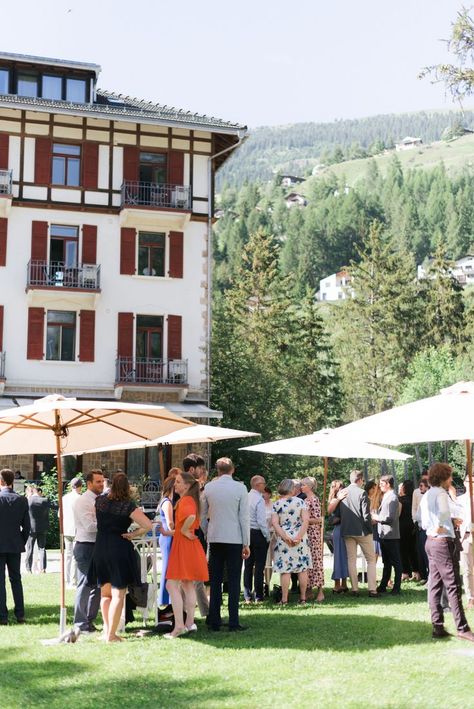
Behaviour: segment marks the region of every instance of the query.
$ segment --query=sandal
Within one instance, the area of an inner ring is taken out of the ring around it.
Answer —
[[[306,599],[299,599],[298,602],[299,605],[306,605],[307,603]]]
[[[288,601],[284,601],[280,600],[277,604],[279,606],[286,606],[288,605]]]

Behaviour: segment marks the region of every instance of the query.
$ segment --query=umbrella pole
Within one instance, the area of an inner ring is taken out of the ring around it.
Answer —
[[[328,458],[324,456],[324,468],[323,489],[323,493],[321,509],[321,544],[323,559],[324,557],[324,524],[326,512],[326,499],[327,489],[328,467]]]
[[[465,440],[466,448],[466,464],[468,476],[469,490],[470,509],[471,527],[471,535],[474,543],[474,517],[473,494],[473,487],[472,464],[472,457],[471,440]]]
[[[60,552],[60,636],[64,635],[66,628],[66,620],[67,612],[65,600],[64,545],[63,526],[63,509],[62,498],[63,494],[62,473],[61,447],[60,445],[61,425],[58,411],[55,412],[56,420],[55,432],[56,442],[57,472],[58,480],[58,494],[59,516]]]

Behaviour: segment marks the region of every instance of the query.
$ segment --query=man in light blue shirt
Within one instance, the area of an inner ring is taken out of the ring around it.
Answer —
[[[459,638],[474,642],[474,635],[469,628],[462,604],[460,579],[455,554],[455,536],[451,513],[448,491],[452,483],[452,469],[447,463],[435,463],[429,470],[429,478],[430,489],[424,494],[420,504],[421,524],[427,535],[426,550],[429,562],[429,602],[433,627],[432,638],[437,639],[450,636],[444,627],[444,616],[441,600],[444,586],[446,590]]]
[[[265,503],[262,494],[266,484],[265,478],[259,475],[254,475],[250,481],[251,489],[248,496],[250,523],[250,555],[244,562],[244,598],[247,603],[254,601],[261,602],[264,598],[264,572],[270,535],[266,520]],[[255,588],[255,596],[252,589]]]

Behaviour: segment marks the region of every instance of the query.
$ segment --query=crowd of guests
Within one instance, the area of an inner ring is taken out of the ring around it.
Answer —
[[[196,604],[210,631],[219,632],[223,626],[221,611],[224,588],[228,594],[228,631],[246,631],[238,616],[243,566],[243,599],[248,604],[262,602],[270,593],[272,573],[280,574],[280,606],[288,605],[291,584],[298,590],[300,604],[324,601],[323,518],[315,477],[281,480],[275,496],[262,475],[251,477],[250,490],[233,478],[234,466],[228,457],[216,461],[216,477],[209,482],[204,459],[194,453],[185,457],[182,468],[173,468],[165,480],[154,523],[159,526],[162,567],[159,594],[160,618],[172,618],[172,628],[164,637],[173,640],[198,630],[195,621]],[[437,463],[423,476],[417,489],[406,479],[395,492],[395,480],[390,474],[366,483],[362,471],[352,470],[348,486],[338,479],[330,483],[327,524],[333,555],[333,593],[359,596],[358,546],[366,559],[368,596],[377,599],[383,594],[400,595],[402,581],[412,580],[428,586],[434,638],[447,637],[442,609],[450,604],[459,637],[474,641],[462,606],[459,564],[462,563],[468,608],[474,608],[474,570],[469,495],[466,477],[466,493],[458,497],[452,483],[452,469],[446,464]],[[62,501],[67,584],[75,589],[74,625],[82,632],[93,633],[100,608],[106,642],[119,642],[118,629],[127,588],[141,583],[139,564],[132,540],[152,530],[153,524],[137,504],[125,473],[115,473],[110,488],[101,470],[92,470],[84,480],[75,477]],[[24,606],[20,572],[20,555],[26,545],[26,568],[31,571],[34,544],[38,545],[41,570],[46,569],[45,536],[50,505],[37,487],[31,487],[26,498],[13,492],[13,472],[4,470],[0,472],[0,625],[8,622],[5,588],[5,566],[9,571],[17,622],[24,622]],[[376,564],[380,555],[384,569],[377,586]]]

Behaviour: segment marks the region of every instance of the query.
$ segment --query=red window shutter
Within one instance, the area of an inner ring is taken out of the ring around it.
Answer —
[[[134,146],[125,146],[123,150],[123,179],[126,181],[138,181],[139,177],[139,149]]]
[[[95,311],[87,310],[81,310],[79,315],[80,321],[80,336],[79,359],[82,362],[94,362],[95,344]]]
[[[175,359],[182,359],[182,316],[168,315],[168,360]]]
[[[31,251],[31,260],[42,261],[47,261],[48,222],[32,221],[32,228]]]
[[[28,310],[28,324],[27,347],[27,359],[41,360],[44,356],[43,350],[44,334],[44,308],[30,307]]]
[[[35,183],[45,185],[49,184],[51,180],[51,163],[52,159],[51,142],[50,138],[42,138],[38,137],[35,142]]]
[[[132,228],[121,228],[120,269],[120,273],[124,275],[131,275],[135,274],[136,268],[135,262],[136,246],[136,230]]]
[[[133,357],[133,323],[134,317],[133,313],[122,313],[118,313],[118,357]]]
[[[0,304],[0,352],[4,351],[3,350],[3,331],[4,311],[4,306]]]
[[[98,173],[99,151],[99,146],[97,143],[85,142],[83,145],[82,156],[83,166],[82,184],[85,189],[97,189],[98,185]]]
[[[183,185],[184,181],[184,153],[176,151],[169,151],[168,168],[168,180],[170,184],[179,185]]]
[[[0,169],[8,169],[9,149],[9,135],[1,132],[0,137]]]
[[[6,266],[7,241],[7,237],[8,221],[6,218],[0,218],[0,267]]]
[[[93,225],[83,225],[82,236],[82,264],[96,264],[97,254],[97,226]]]
[[[169,271],[168,275],[173,278],[183,278],[183,232],[176,232],[172,231],[169,235]]]

